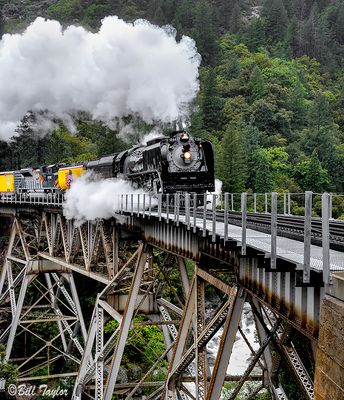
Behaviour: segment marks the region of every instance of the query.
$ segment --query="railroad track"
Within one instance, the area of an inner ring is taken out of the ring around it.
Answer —
[[[278,236],[287,237],[294,240],[303,241],[304,239],[304,217],[278,214],[277,219],[277,232]],[[247,213],[247,228],[266,233],[271,233],[271,214],[267,214]],[[336,220],[332,220],[330,223],[330,248],[336,250],[344,251],[344,221]],[[322,223],[321,218],[317,217],[312,218],[311,240],[312,244],[322,246]],[[240,212],[230,211],[228,214],[228,223],[237,226],[241,226],[242,216]],[[216,210],[216,222],[224,222],[224,210]],[[206,215],[207,219],[212,220],[213,218],[213,214],[212,210],[207,210]],[[203,210],[199,209],[197,211],[197,218],[203,218],[204,214]],[[179,211],[179,215],[185,215],[185,209],[181,208]],[[193,212],[191,209],[191,221],[193,217]],[[161,210],[165,212],[167,210]]]

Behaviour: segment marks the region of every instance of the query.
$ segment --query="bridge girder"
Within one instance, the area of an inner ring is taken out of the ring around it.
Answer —
[[[58,213],[43,212],[39,217],[14,220],[7,253],[0,281],[0,307],[10,302],[13,319],[10,327],[2,331],[1,341],[7,341],[7,360],[11,356],[14,339],[18,334],[18,329],[27,322],[24,318],[30,310],[25,308],[29,287],[40,285],[36,289],[46,301],[47,306],[54,314],[59,335],[52,342],[60,340],[59,352],[62,358],[73,361],[74,368],[63,375],[76,377],[73,398],[80,399],[84,389],[91,385],[95,398],[109,400],[117,389],[116,380],[128,334],[132,326],[134,315],[140,310],[156,316],[161,307],[168,306],[168,301],[158,302],[164,286],[168,283],[169,268],[163,265],[158,272],[150,267],[154,254],[150,245],[142,243],[127,262],[121,262],[119,247],[119,236],[125,237],[126,233],[118,231],[114,223],[101,221],[77,226],[66,220]],[[178,316],[178,308],[183,310],[178,333],[174,334],[176,325],[165,316],[156,322],[160,327],[166,321],[165,337],[170,343],[161,359],[148,370],[157,369],[162,360],[169,357],[169,373],[166,382],[155,384],[159,387],[147,398],[200,399],[211,400],[219,398],[224,382],[228,377],[226,373],[237,331],[245,338],[240,328],[240,321],[244,304],[249,300],[254,316],[261,347],[257,352],[252,349],[254,362],[249,368],[258,364],[261,370],[261,385],[256,387],[256,393],[268,386],[275,398],[286,398],[282,388],[274,380],[273,361],[269,343],[281,340],[277,331],[280,325],[267,324],[263,327],[263,310],[266,305],[261,303],[242,287],[226,283],[215,275],[211,269],[206,270],[198,264],[190,283],[187,277],[184,258],[177,257],[177,263],[186,301],[176,297],[176,304],[170,303],[171,312]],[[97,296],[92,318],[87,332],[74,279],[75,271],[105,285],[105,289]],[[212,286],[223,295],[223,303],[210,319],[205,313],[206,286]],[[213,372],[211,375],[206,363],[207,355],[206,346],[218,329],[223,329]],[[105,341],[104,326],[111,319],[117,321],[118,329]],[[136,390],[145,387],[146,381],[134,382],[126,399],[133,398]],[[251,379],[248,372],[239,379],[239,386]],[[125,301],[121,301],[118,292],[121,287],[125,294]],[[72,354],[72,348],[81,354],[77,360]],[[36,318],[32,323],[47,322],[42,318]],[[70,315],[65,312],[67,306],[74,312]],[[78,328],[83,341],[76,339]],[[281,320],[275,313],[272,319],[276,322]],[[187,355],[187,365],[180,365]],[[48,339],[42,348],[47,349]],[[45,367],[51,360],[41,364]],[[193,381],[191,390],[188,381]],[[63,297],[63,306],[59,306]],[[23,373],[22,379],[28,377]]]

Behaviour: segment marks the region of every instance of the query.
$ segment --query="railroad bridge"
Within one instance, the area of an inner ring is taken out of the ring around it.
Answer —
[[[0,341],[5,344],[5,360],[18,365],[18,382],[34,383],[38,380],[68,378],[73,381],[72,399],[90,398],[111,400],[114,393],[124,399],[220,399],[235,399],[246,385],[247,399],[252,399],[263,390],[268,390],[274,399],[288,399],[279,374],[281,366],[289,371],[306,399],[344,399],[344,262],[343,223],[333,217],[335,198],[342,205],[340,195],[306,193],[297,195],[288,193],[199,195],[181,194],[152,197],[146,194],[114,195],[114,216],[107,220],[78,222],[66,219],[63,214],[63,197],[0,197],[0,225],[7,240],[6,250],[3,254],[0,284]],[[148,365],[142,376],[121,381],[121,364],[125,349],[138,328],[150,324],[159,326],[165,338],[166,350]],[[239,335],[252,353],[245,372],[239,375],[228,367],[236,339]],[[85,323],[84,308],[80,301],[80,291],[85,282],[88,293],[94,295],[95,301],[89,325]],[[250,313],[255,324],[256,340],[253,344],[241,325],[242,313]],[[217,337],[218,351],[213,365],[209,365],[208,350]],[[305,360],[300,337],[314,360],[315,370]],[[165,380],[152,379],[160,369],[164,372]],[[216,304],[208,305],[209,292],[218,299]],[[182,292],[173,284],[173,278],[181,282]],[[224,386],[233,381],[232,389],[223,392]],[[137,320],[137,314],[145,314],[145,319]],[[17,347],[24,342],[26,348]]]

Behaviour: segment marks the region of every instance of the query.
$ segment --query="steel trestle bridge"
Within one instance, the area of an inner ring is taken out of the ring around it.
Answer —
[[[77,223],[63,216],[63,195],[29,197],[24,194],[0,197],[0,222],[7,227],[8,241],[0,279],[0,341],[6,345],[5,359],[18,365],[18,381],[27,383],[43,379],[71,378],[74,383],[72,399],[90,398],[111,400],[114,393],[124,399],[220,399],[235,399],[240,393],[250,400],[265,389],[276,399],[288,399],[279,378],[280,367],[287,368],[307,399],[322,399],[325,379],[335,383],[331,399],[344,398],[344,389],[324,366],[331,362],[338,372],[344,369],[340,354],[331,354],[326,344],[330,316],[320,312],[325,306],[340,315],[344,294],[344,222],[337,218],[344,213],[344,198],[327,193],[319,194],[308,192],[302,194],[280,193],[255,194],[251,193],[232,194],[228,193],[205,195],[183,194],[150,196],[144,193],[114,195],[114,206],[116,210],[112,219]],[[126,345],[130,343],[134,331],[148,324],[159,326],[164,336],[166,350],[148,365],[140,377],[121,382],[121,365]],[[252,353],[245,372],[238,376],[228,368],[237,334]],[[77,284],[82,275],[88,279],[90,289],[95,288],[95,302],[90,323],[86,324]],[[242,312],[252,314],[259,346],[252,344],[241,325]],[[315,362],[315,379],[299,352],[298,337],[308,342]],[[210,367],[208,349],[215,337],[219,340],[214,365]],[[209,309],[208,294],[211,287],[218,300],[216,305]],[[172,275],[177,273],[181,283],[182,293],[174,287]],[[18,353],[18,343],[35,343],[32,353],[29,345]],[[151,379],[158,371],[164,371],[165,381]],[[147,317],[142,323],[134,317],[142,313]],[[188,275],[190,260],[194,262],[193,273]],[[53,328],[42,331],[42,323]],[[237,382],[234,386],[227,387],[226,382]]]

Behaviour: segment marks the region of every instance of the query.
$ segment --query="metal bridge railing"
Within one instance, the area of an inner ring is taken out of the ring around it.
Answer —
[[[141,215],[145,218],[154,215],[160,220],[164,219],[167,223],[174,223],[178,226],[182,221],[190,229],[196,230],[198,225],[201,229],[204,237],[210,234],[214,243],[216,240],[218,223],[223,223],[225,241],[229,240],[229,225],[232,224],[241,226],[241,254],[246,256],[247,242],[247,229],[254,229],[264,230],[264,225],[271,238],[271,268],[276,269],[277,251],[277,237],[281,232],[289,230],[298,240],[303,242],[303,283],[309,283],[310,279],[311,254],[312,242],[322,246],[323,280],[326,285],[331,283],[330,258],[330,244],[342,234],[344,246],[344,221],[333,218],[333,200],[337,198],[336,215],[338,215],[338,203],[343,205],[344,212],[344,196],[327,193],[319,194],[308,191],[304,193],[279,193],[275,192],[262,194],[252,193],[244,193],[198,194],[182,193],[152,196],[145,194],[130,194],[120,195],[120,212],[132,215]],[[334,233],[330,234],[330,222],[335,225],[331,227]],[[337,202],[339,197],[341,202]]]
[[[10,194],[4,193],[0,194],[0,204],[9,204],[39,206],[39,205],[44,206],[62,207],[64,202],[64,193],[57,191],[53,193],[34,193],[30,195],[26,193],[20,193]]]
[[[223,229],[224,241],[228,240],[229,224],[241,226],[241,254],[246,256],[247,240],[247,229],[262,230],[271,235],[271,268],[276,268],[277,250],[277,237],[282,231],[294,234],[297,240],[302,240],[304,245],[303,266],[303,280],[306,284],[310,279],[311,244],[315,243],[322,246],[323,277],[325,285],[331,283],[330,262],[330,247],[336,245],[344,245],[344,195],[340,194],[326,193],[319,193],[308,192],[302,193],[248,193],[230,193],[208,194],[183,193],[151,195],[146,193],[124,194],[114,195],[117,212],[141,215],[148,218],[153,214],[169,223],[174,223],[178,226],[181,221],[190,229],[196,232],[197,226],[201,226],[203,236],[211,235],[213,242],[216,241],[218,223],[223,223]],[[64,194],[57,191],[53,193],[34,193],[0,194],[0,204],[9,204],[39,206],[62,207],[64,202]]]

